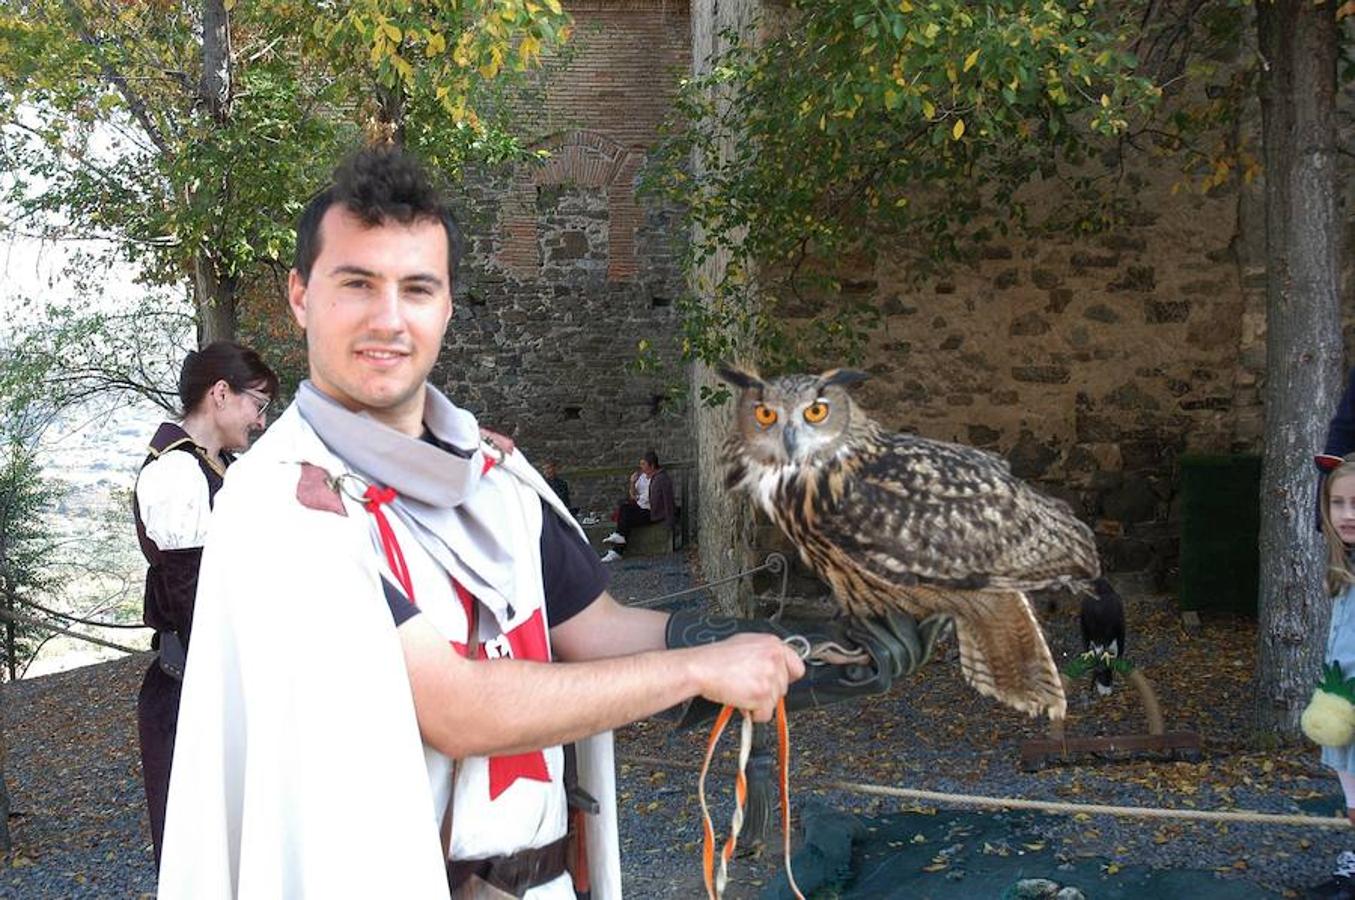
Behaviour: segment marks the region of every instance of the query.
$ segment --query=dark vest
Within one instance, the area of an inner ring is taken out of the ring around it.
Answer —
[[[189,638],[202,547],[163,551],[148,536],[139,512],[139,506],[135,492],[131,501],[139,545],[149,565],[146,576],[143,613],[143,621],[157,632],[156,647],[159,643],[158,632],[176,632],[186,646]],[[204,450],[196,444],[178,424],[166,422],[160,425],[150,443],[148,454],[141,469],[167,452],[187,452],[195,457],[207,483],[210,506],[223,482],[221,474],[208,459]],[[234,459],[228,454],[223,454],[228,465]]]

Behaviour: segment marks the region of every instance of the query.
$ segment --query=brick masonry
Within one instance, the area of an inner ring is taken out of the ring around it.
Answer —
[[[458,207],[470,250],[460,275],[453,320],[435,380],[491,427],[511,432],[533,461],[557,456],[572,483],[573,501],[585,509],[608,510],[624,492],[624,483],[570,477],[572,469],[635,464],[645,449],[653,446],[663,460],[690,460],[694,455],[684,394],[672,388],[688,379],[676,348],[679,322],[675,305],[684,288],[678,257],[680,231],[673,210],[637,198],[638,177],[680,77],[689,70],[690,40],[685,2],[567,2],[577,26],[569,55],[552,66],[526,126],[537,135],[533,147],[548,153],[540,163],[466,174]],[[641,339],[656,347],[663,369],[642,375],[634,370]]]

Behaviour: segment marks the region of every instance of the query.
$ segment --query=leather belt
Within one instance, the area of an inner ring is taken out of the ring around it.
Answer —
[[[447,868],[449,886],[453,894],[475,875],[493,887],[521,898],[530,889],[553,881],[566,871],[568,836],[541,847],[524,849],[510,855],[471,860],[448,860]]]

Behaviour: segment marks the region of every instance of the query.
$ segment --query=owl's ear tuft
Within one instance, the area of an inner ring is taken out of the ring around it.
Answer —
[[[869,378],[868,374],[859,370],[836,368],[825,372],[820,376],[819,383],[821,388],[833,385],[845,386],[863,381]]]
[[[762,379],[754,373],[726,363],[720,363],[716,368],[716,372],[721,379],[735,386],[745,390],[762,389],[766,387]]]

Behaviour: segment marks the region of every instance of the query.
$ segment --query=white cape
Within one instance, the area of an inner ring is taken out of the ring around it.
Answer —
[[[343,469],[292,407],[230,471],[216,502],[200,575],[189,666],[184,681],[159,880],[160,898],[355,897],[445,898],[449,891],[425,761],[400,643],[383,594],[365,512],[350,502],[347,515],[304,507],[296,498],[301,461],[335,472]],[[604,812],[587,818],[593,897],[603,900],[621,898],[611,736],[609,732],[582,743],[579,781],[602,802]],[[506,467],[534,486],[540,477],[515,453]]]

